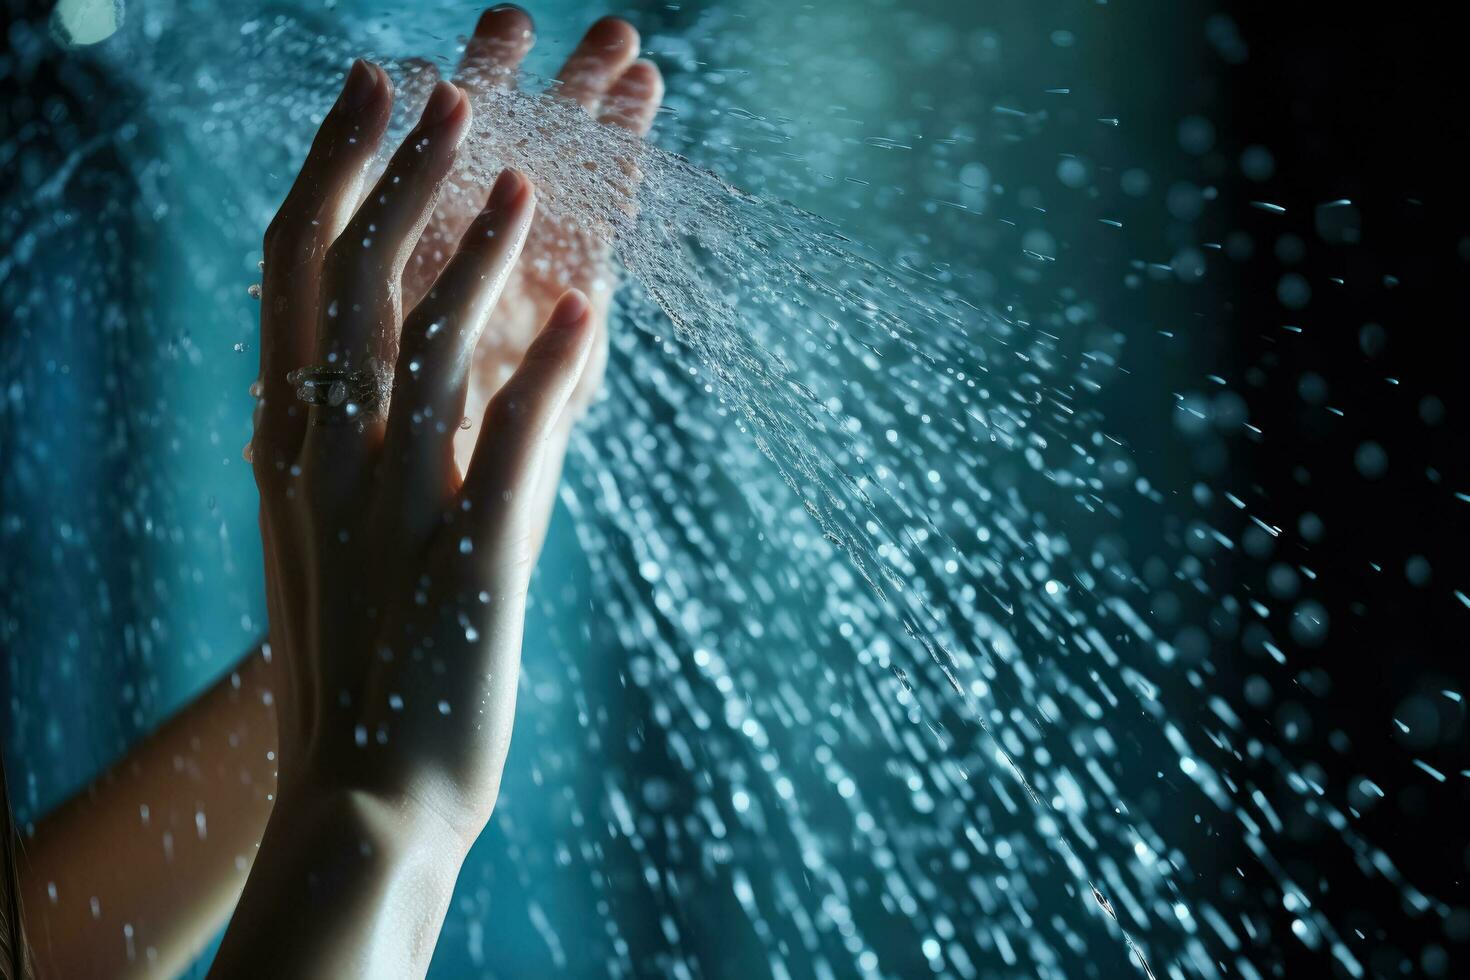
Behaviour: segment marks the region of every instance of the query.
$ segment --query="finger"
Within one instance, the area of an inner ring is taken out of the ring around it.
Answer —
[[[601,103],[600,123],[626,129],[640,138],[648,132],[657,113],[664,91],[663,79],[657,66],[647,60],[639,60],[628,66],[609,88]],[[611,276],[599,275],[593,278],[592,301],[604,315],[595,317],[596,336],[578,390],[574,394],[572,403],[584,409],[600,383],[607,360],[609,343],[607,309],[613,284]],[[628,156],[616,159],[627,180],[611,182],[614,203],[628,215],[628,228],[637,217],[637,188],[641,175],[639,156],[645,144],[640,141],[629,147]],[[579,412],[568,411],[562,418],[561,428],[570,428]],[[606,257],[606,250],[590,246],[589,250],[600,265]]]
[[[396,101],[394,113],[394,119],[405,128],[420,117],[432,93],[442,79],[438,67],[432,60],[411,57],[403,59],[387,70],[396,77]],[[390,151],[395,148],[384,145],[378,157],[375,178],[379,177],[389,161]]]
[[[477,23],[474,33],[468,41],[456,74],[456,83],[475,93],[491,87],[509,87],[514,85],[516,73],[522,61],[534,43],[534,25],[530,16],[517,6],[506,4],[485,11]]]
[[[556,425],[544,451],[532,500],[528,540],[532,555],[539,554],[543,547],[557,498],[562,472],[572,433],[572,426],[566,423],[571,411],[564,410],[562,417]],[[584,380],[592,369],[590,362],[583,373]]]
[[[406,319],[394,386],[394,399],[384,446],[385,508],[412,541],[426,537],[458,483],[452,446],[464,412],[469,369],[479,337],[521,251],[534,209],[534,192],[529,180],[509,169],[497,179],[486,206],[465,233],[454,257],[424,299]]]
[[[285,376],[308,361],[315,339],[322,259],[327,247],[348,222],[361,183],[385,131],[391,110],[392,88],[384,71],[367,62],[357,61],[348,72],[341,95],[324,120],[295,183],[265,235],[262,300],[261,377],[263,397],[260,425],[276,429],[273,447],[253,446],[257,468],[276,469],[277,456],[295,456],[304,415]]]
[[[369,368],[374,358],[391,365],[400,314],[399,283],[408,254],[421,232],[468,125],[469,105],[462,91],[442,81],[436,86],[417,125],[400,146],[380,180],[337,241],[330,246],[324,266],[317,362],[347,372]],[[313,408],[313,434],[322,428],[323,408]],[[325,409],[335,415],[337,408]]]
[[[594,115],[609,86],[638,57],[639,34],[626,20],[608,16],[595,23],[588,31],[566,62],[558,76],[557,94],[577,102]]]
[[[626,145],[625,153],[616,157],[615,161],[626,180],[617,180],[609,170],[608,178],[612,201],[628,215],[628,228],[637,218],[637,190],[642,178],[642,156],[648,146],[640,140],[650,130],[664,93],[663,79],[657,66],[646,60],[637,60],[621,73],[609,88],[602,101],[599,121],[604,124],[624,129],[641,138]],[[596,294],[595,301],[606,302],[606,296]],[[589,376],[600,377],[600,373],[589,372]]]
[[[406,307],[415,306],[432,285],[449,260],[468,225],[483,208],[487,194],[482,178],[471,172],[469,166],[458,166],[450,177],[421,238],[413,252],[403,276],[403,294]],[[534,42],[533,26],[530,17],[517,7],[507,5],[488,10],[481,16],[474,33],[468,41],[454,80],[475,99],[495,90],[513,87],[519,65]],[[488,115],[482,126],[490,124]]]
[[[660,70],[652,62],[640,59],[627,67],[610,86],[600,105],[600,121],[606,124],[621,127],[643,137],[649,132],[664,93],[664,85]]]
[[[410,57],[389,63],[384,70],[394,80],[395,100],[388,130],[408,129],[421,116],[431,94],[441,79],[438,66],[429,59]],[[381,143],[370,170],[371,180],[363,183],[352,213],[359,209],[386,169],[397,147],[386,142]]]
[[[450,183],[446,183],[417,245],[406,262],[402,280],[404,308],[412,308],[432,282],[452,246],[453,239],[446,237],[441,230],[445,222],[442,216],[449,204]],[[406,59],[401,63],[400,112],[408,119],[418,118],[441,78],[437,66],[425,59]],[[377,177],[386,169],[388,159],[386,154],[380,152],[377,167]],[[434,268],[427,267],[431,261]]]
[[[533,340],[516,371],[490,401],[461,493],[461,507],[467,507],[474,546],[480,554],[527,561],[535,514],[534,495],[542,458],[559,418],[585,366],[593,338],[591,307],[584,294],[570,289],[560,299],[542,329]],[[506,549],[522,549],[516,554],[506,555]]]

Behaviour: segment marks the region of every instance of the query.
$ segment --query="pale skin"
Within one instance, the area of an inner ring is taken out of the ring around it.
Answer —
[[[571,428],[599,389],[606,360],[609,269],[605,249],[572,227],[535,213],[535,189],[524,176],[507,171],[489,188],[447,184],[472,112],[468,95],[483,85],[509,85],[532,41],[529,17],[506,6],[484,14],[466,48],[456,85],[435,85],[417,125],[374,187],[374,163],[395,94],[385,72],[363,61],[355,64],[266,240],[262,306],[262,398],[251,454],[260,494],[270,620],[269,657],[257,650],[84,791],[35,824],[20,861],[26,928],[40,976],[170,976],[192,961],[236,909],[213,972],[219,976],[413,976],[425,973],[461,862],[493,811],[512,727],[525,597],[550,516]],[[646,134],[663,93],[658,68],[637,59],[638,35],[628,23],[609,17],[589,30],[560,73],[557,95],[577,102],[602,123]],[[383,417],[343,419],[298,401],[285,375],[296,368],[328,362],[350,368],[399,345],[391,402]]]

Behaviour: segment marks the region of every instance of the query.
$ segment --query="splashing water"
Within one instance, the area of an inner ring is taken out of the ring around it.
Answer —
[[[660,121],[659,148],[598,124],[527,75],[518,89],[480,89],[462,158],[463,183],[482,186],[509,165],[535,180],[540,208],[610,247],[627,275],[618,297],[607,394],[576,438],[563,496],[591,581],[538,590],[546,650],[528,648],[526,708],[535,737],[516,742],[535,787],[508,788],[495,827],[516,879],[468,886],[445,933],[481,964],[491,895],[519,888],[553,965],[569,972],[720,974],[698,939],[730,928],[780,976],[800,957],[814,974],[1117,975],[1125,959],[1145,976],[1261,976],[1275,906],[1289,912],[1294,939],[1353,977],[1365,974],[1354,938],[1318,908],[1317,882],[1296,879],[1279,801],[1250,774],[1258,760],[1292,786],[1293,816],[1323,823],[1359,858],[1342,876],[1392,887],[1416,913],[1449,914],[1445,903],[1414,888],[1320,787],[1309,759],[1251,737],[1239,703],[1153,620],[1158,580],[1114,546],[1117,524],[1184,514],[1191,531],[1155,554],[1179,589],[1218,599],[1197,555],[1235,542],[1149,482],[1124,437],[1109,428],[1098,393],[1129,378],[1116,341],[1076,293],[1054,309],[996,302],[979,277],[916,242],[884,253],[778,195],[801,184],[773,170],[755,195],[691,160],[724,163],[730,147],[787,142],[781,122],[739,111],[707,90],[721,74],[690,71],[681,114]],[[125,28],[99,56],[134,86],[197,167],[235,160],[238,203],[223,210],[193,202],[234,243],[260,230],[355,49],[282,14],[220,28],[184,8]],[[54,202],[91,153],[114,147],[145,189],[169,173],[128,122],[82,145],[41,190]],[[534,880],[536,874],[590,882],[596,925],[586,930]],[[683,36],[658,37],[653,50],[698,67],[697,47],[727,26],[713,13]],[[552,840],[516,808],[531,793],[546,793]],[[574,720],[579,746],[539,736],[561,705]],[[615,677],[576,654],[594,640],[621,658]],[[416,63],[386,58],[402,93],[424,86]],[[1255,860],[1249,871],[1211,863],[1220,840]],[[1287,629],[1312,639],[1326,624],[1299,604]],[[1028,270],[1055,261],[1044,236],[1027,235]],[[433,38],[379,37],[396,54]],[[1214,887],[1220,873],[1270,886]],[[729,129],[712,133],[705,112],[719,107]],[[873,136],[867,146],[899,153],[899,139]],[[963,218],[981,206],[947,202]],[[584,620],[592,639],[567,632]]]

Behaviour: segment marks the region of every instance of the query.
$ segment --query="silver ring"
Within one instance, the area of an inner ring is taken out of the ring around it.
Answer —
[[[287,382],[294,388],[297,399],[308,405],[327,410],[316,413],[317,424],[329,424],[345,421],[363,421],[381,417],[389,401],[392,385],[392,372],[380,359],[370,358],[364,368],[350,371],[330,364],[299,368],[287,375]]]

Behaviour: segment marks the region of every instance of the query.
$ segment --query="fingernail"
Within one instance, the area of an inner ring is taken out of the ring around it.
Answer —
[[[364,60],[358,59],[353,64],[347,76],[341,96],[344,106],[349,109],[359,109],[372,97],[377,87],[377,75]]]
[[[460,104],[461,91],[451,83],[441,81],[435,87],[422,113],[421,123],[426,126],[432,126],[444,122]]]

